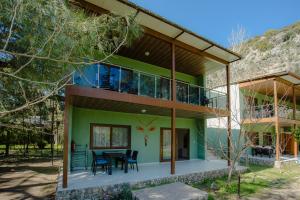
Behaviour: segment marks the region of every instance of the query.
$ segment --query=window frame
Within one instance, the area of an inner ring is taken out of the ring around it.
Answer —
[[[91,123],[90,126],[90,149],[130,149],[131,147],[131,126],[127,125],[121,125],[109,124],[105,124]],[[94,131],[93,133],[94,127],[109,127],[110,132],[109,134],[110,146],[108,147],[104,147],[94,146]],[[115,128],[127,128],[128,132],[128,141],[127,146],[112,146],[112,129]]]

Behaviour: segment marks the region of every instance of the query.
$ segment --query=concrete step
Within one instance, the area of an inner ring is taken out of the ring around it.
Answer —
[[[176,183],[167,184],[149,188],[133,191],[133,199],[138,200],[154,200],[152,199],[159,200],[207,200],[208,196],[208,193],[192,187],[183,183],[178,182],[174,182]]]

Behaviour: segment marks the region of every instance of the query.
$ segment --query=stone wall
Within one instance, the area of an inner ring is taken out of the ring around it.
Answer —
[[[107,200],[116,199],[131,199],[132,193],[131,195],[131,190],[139,189],[149,187],[175,182],[181,182],[189,184],[202,181],[209,178],[210,179],[224,176],[228,174],[228,169],[222,169],[218,170],[214,170],[205,172],[192,173],[183,175],[175,175],[167,177],[138,182],[134,183],[126,183],[107,186],[96,187],[90,188],[76,189],[57,191],[56,196],[57,200],[75,200],[88,199],[86,200],[99,199]],[[238,170],[243,173],[248,169],[245,167],[240,167],[236,170]]]
[[[256,157],[248,156],[250,157],[244,156],[243,156],[240,158],[240,162],[243,163],[247,163],[256,165],[267,166],[273,167],[274,165],[274,159],[267,158],[266,156],[266,158],[262,157]]]

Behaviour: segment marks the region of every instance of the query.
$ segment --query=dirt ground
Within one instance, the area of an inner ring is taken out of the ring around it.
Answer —
[[[58,169],[61,164],[61,161],[55,160],[53,166],[52,165],[51,161],[41,160],[29,160],[31,161],[13,162],[7,162],[0,161],[0,199],[10,200],[12,199],[16,200],[27,199],[54,199],[55,192],[57,183]]]

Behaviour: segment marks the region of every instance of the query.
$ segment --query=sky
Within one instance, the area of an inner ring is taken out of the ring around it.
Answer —
[[[274,29],[278,29],[294,23],[300,20],[300,0],[130,0],[133,2],[161,16],[190,30],[225,47],[229,47],[229,40],[231,33],[239,27],[243,27],[246,31],[248,37],[252,37],[260,35],[269,30]]]

